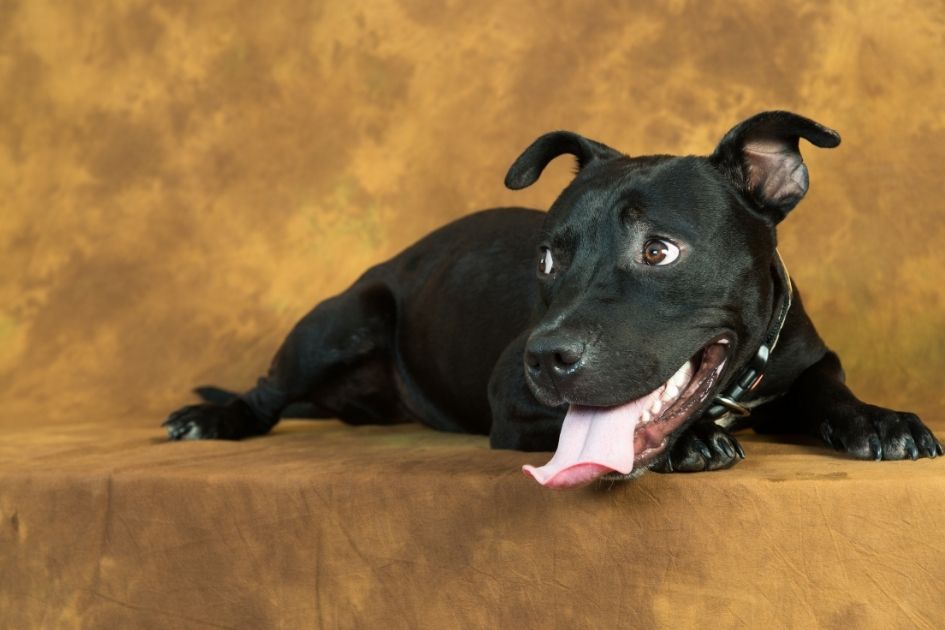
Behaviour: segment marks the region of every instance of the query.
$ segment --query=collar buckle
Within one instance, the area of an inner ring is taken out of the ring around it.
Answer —
[[[736,382],[731,385],[728,390],[715,396],[714,403],[704,415],[710,418],[716,419],[728,413],[741,417],[748,417],[751,409],[737,402],[743,397],[755,389],[764,377],[764,371],[770,355],[770,347],[766,344],[762,344],[752,359],[744,369]]]

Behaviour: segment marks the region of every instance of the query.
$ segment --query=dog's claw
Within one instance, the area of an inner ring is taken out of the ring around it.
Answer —
[[[937,447],[933,438],[927,433],[921,433],[915,441],[920,449],[920,453],[934,459],[937,455]]]
[[[739,442],[733,439],[733,443],[736,451],[740,459],[745,459],[746,456],[744,451]]]
[[[822,438],[827,445],[838,452],[844,450],[844,446],[843,443],[839,437],[835,435],[833,429],[828,421],[821,424],[821,434]]]
[[[168,437],[173,440],[178,440],[189,432],[192,428],[192,423],[188,422],[183,422],[181,423],[167,426]]]
[[[883,451],[882,446],[878,437],[874,435],[869,437],[868,442],[870,450],[872,457],[875,461],[881,461],[883,458]]]
[[[918,459],[919,453],[918,449],[912,438],[907,436],[906,438],[905,451],[908,456],[914,461]]]
[[[712,458],[712,453],[706,444],[697,438],[694,441],[694,446],[700,453],[707,462]]]
[[[829,423],[825,422],[820,425],[821,436],[823,440],[827,445],[832,447],[837,448],[833,441],[832,436],[832,430]]]
[[[735,458],[735,452],[731,445],[728,441],[724,436],[721,436],[714,441],[715,447],[723,452],[727,458]]]

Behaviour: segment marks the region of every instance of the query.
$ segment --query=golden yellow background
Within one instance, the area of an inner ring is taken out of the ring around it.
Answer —
[[[366,266],[392,255],[429,230],[478,208],[515,204],[547,207],[569,178],[571,164],[559,159],[535,187],[516,194],[502,187],[506,167],[535,136],[554,128],[573,129],[629,153],[708,153],[726,130],[746,116],[772,107],[793,110],[839,130],[845,141],[835,152],[803,148],[811,173],[811,193],[782,227],[782,252],[825,339],[840,352],[855,390],[870,400],[940,418],[945,409],[943,324],[945,109],[945,8],[941,3],[670,1],[658,5],[562,2],[167,2],[73,3],[3,0],[0,7],[0,404],[5,426],[96,420],[154,426],[200,382],[245,388],[261,373],[288,328],[317,301],[345,288]]]
[[[782,227],[782,252],[823,335],[844,359],[852,386],[866,399],[919,412],[945,437],[945,272],[945,80],[945,4],[929,3],[714,0],[664,3],[468,1],[79,2],[0,0],[0,428],[0,623],[13,627],[360,627],[578,627],[596,619],[601,627],[697,626],[710,620],[722,627],[937,627],[943,617],[941,533],[945,518],[943,460],[876,464],[849,460],[812,445],[783,445],[743,434],[747,460],[723,475],[647,475],[631,484],[566,493],[543,491],[518,472],[537,455],[487,450],[487,440],[406,427],[350,429],[335,423],[285,423],[271,436],[254,441],[165,443],[158,422],[200,383],[247,388],[263,370],[290,326],[319,300],[343,289],[362,271],[451,219],[484,207],[515,204],[547,207],[570,177],[571,162],[558,159],[534,187],[514,194],[501,186],[507,166],[532,139],[551,128],[573,129],[629,153],[708,153],[729,127],[762,109],[791,109],[839,130],[845,141],[833,152],[804,147],[812,191]]]

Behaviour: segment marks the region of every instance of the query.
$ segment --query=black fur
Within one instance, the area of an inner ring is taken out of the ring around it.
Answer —
[[[292,403],[308,402],[310,415],[359,423],[388,423],[415,420],[440,430],[488,434],[494,448],[554,450],[567,404],[606,406],[623,403],[653,390],[720,334],[730,340],[728,360],[716,390],[723,389],[755,353],[771,321],[777,290],[771,273],[776,245],[775,227],[808,191],[808,175],[798,148],[801,137],[820,147],[837,147],[840,136],[817,123],[787,112],[764,112],[735,126],[709,157],[648,156],[632,158],[573,133],[558,131],[541,136],[513,163],[505,185],[518,190],[535,182],[549,161],[566,152],[577,157],[579,172],[546,213],[518,208],[487,210],[464,218],[435,231],[394,258],[369,270],[344,293],[323,302],[296,324],[256,388],[236,397],[211,387],[199,391],[208,402],[179,409],[164,422],[171,439],[240,438],[267,433]],[[797,294],[755,399],[771,399],[756,410],[758,430],[809,434],[856,458],[897,459],[942,455],[942,446],[916,416],[866,405],[846,389],[838,358],[822,343]],[[734,436],[695,414],[671,436],[665,451],[647,464],[656,471],[689,471],[725,468],[745,456]],[[645,241],[663,238],[680,245],[680,258],[667,266],[646,265],[640,256]],[[552,252],[553,272],[536,276],[542,247]]]

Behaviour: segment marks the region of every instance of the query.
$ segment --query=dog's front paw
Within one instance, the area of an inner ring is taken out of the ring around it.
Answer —
[[[667,458],[653,470],[657,472],[696,472],[716,470],[728,468],[745,457],[744,451],[735,437],[725,429],[712,422],[695,424],[681,435],[673,445]]]
[[[237,440],[252,434],[252,419],[247,417],[247,410],[234,403],[222,405],[211,403],[204,403],[184,407],[171,414],[161,425],[166,429],[170,440],[187,440],[210,439]]]
[[[867,404],[863,404],[834,410],[820,425],[820,435],[827,444],[839,451],[845,452],[858,459],[887,460],[916,459],[920,457],[935,457],[943,454],[943,446],[915,414],[895,411]]]

